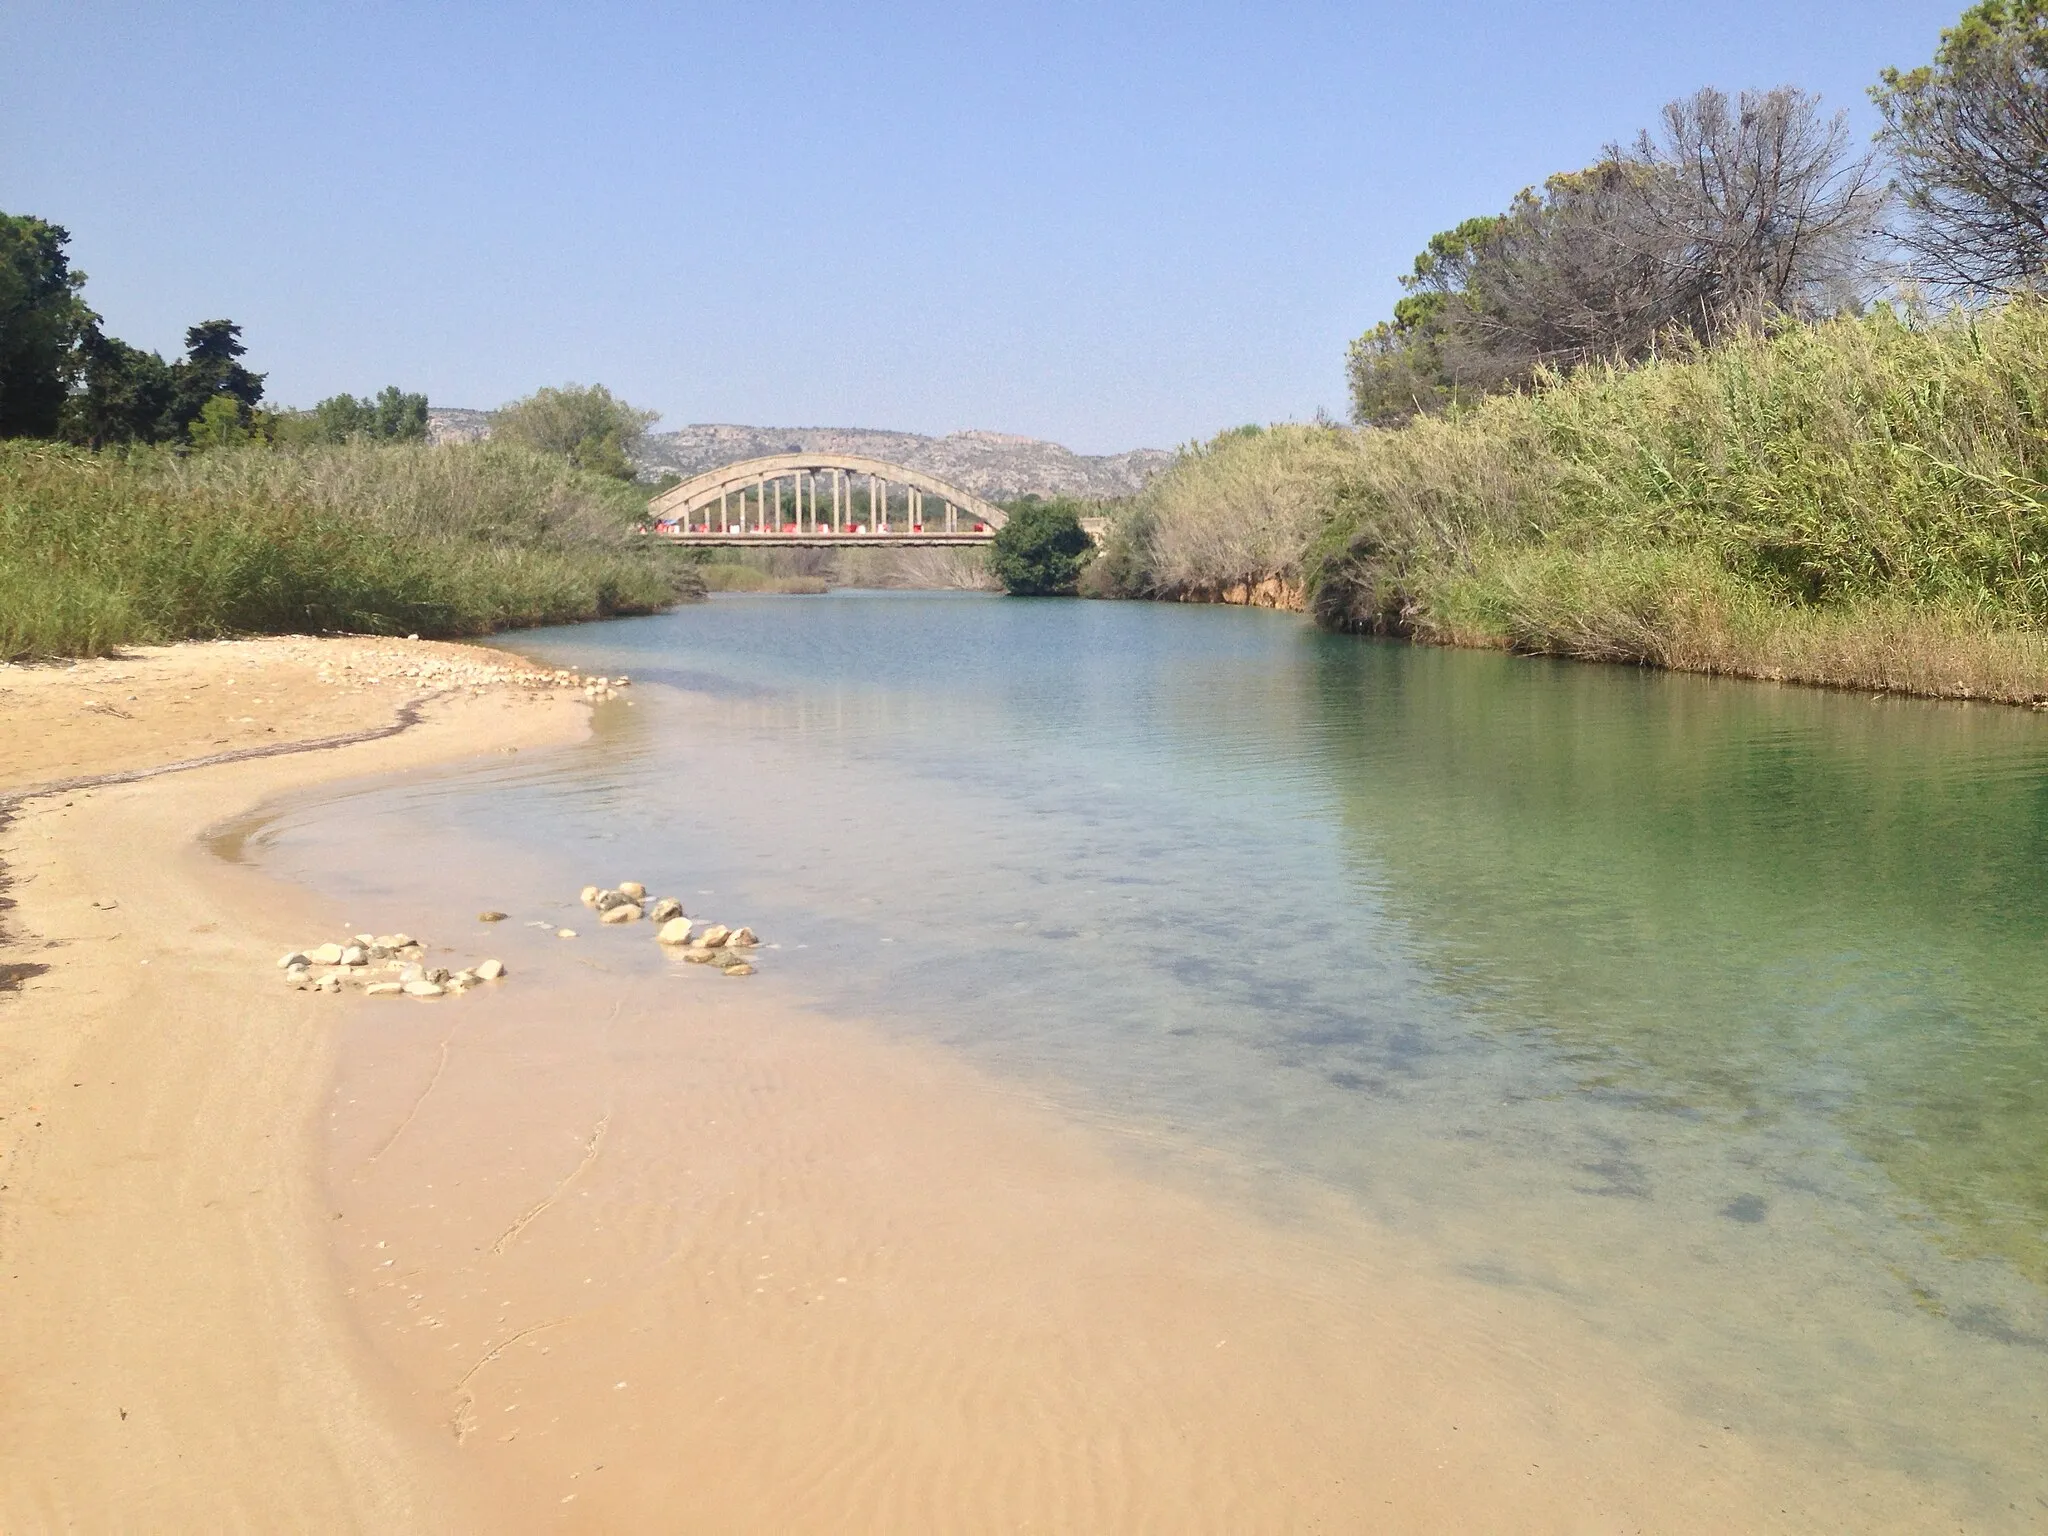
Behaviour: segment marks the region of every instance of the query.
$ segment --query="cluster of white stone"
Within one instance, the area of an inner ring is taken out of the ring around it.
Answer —
[[[322,682],[348,686],[379,686],[389,682],[479,693],[488,688],[512,687],[533,690],[574,689],[593,701],[617,697],[617,691],[630,685],[629,677],[586,674],[572,668],[536,668],[509,658],[502,663],[478,660],[474,655],[458,657],[408,649],[368,648],[352,650],[345,656],[322,660],[318,676]]]
[[[657,942],[681,949],[684,959],[696,963],[716,963],[728,975],[752,975],[754,967],[741,952],[755,948],[760,942],[751,928],[713,924],[698,933],[679,899],[667,896],[650,902],[645,884],[629,880],[611,888],[588,885],[579,893],[582,903],[598,912],[601,924],[622,925],[646,919],[658,925]],[[562,929],[560,935],[573,938],[573,930]]]
[[[428,998],[460,994],[479,984],[499,980],[507,974],[503,962],[492,957],[460,971],[425,965],[423,945],[406,933],[380,935],[358,934],[343,942],[327,942],[284,955],[278,962],[288,984],[298,989],[338,994],[348,985],[358,986],[369,996],[411,996]]]

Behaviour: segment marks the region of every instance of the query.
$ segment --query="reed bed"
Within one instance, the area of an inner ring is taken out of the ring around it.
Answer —
[[[1181,458],[1121,520],[1101,563],[1104,587],[1131,595],[1173,595],[1298,572],[1321,623],[1429,640],[1837,685],[2022,701],[2048,696],[2048,303],[2023,297],[1993,309],[1932,320],[1892,310],[1747,336],[1628,368],[1588,368],[1458,413],[1387,430],[1295,427],[1233,432]]]
[[[631,530],[644,498],[627,485],[576,470],[562,460],[501,444],[447,446],[354,444],[332,448],[223,450],[184,457],[164,450],[95,453],[46,443],[0,442],[0,655],[13,660],[103,654],[123,645],[253,633],[332,631],[462,636],[506,628],[655,610],[701,588],[677,551],[650,547]]]

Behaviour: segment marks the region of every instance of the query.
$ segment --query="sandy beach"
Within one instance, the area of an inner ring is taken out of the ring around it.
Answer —
[[[315,916],[307,900],[212,857],[197,838],[223,815],[290,786],[576,737],[588,713],[575,694],[455,688],[396,675],[403,665],[502,665],[503,658],[455,646],[357,641],[265,640],[168,648],[70,667],[0,668],[0,795],[47,783],[388,728],[406,703],[440,692],[416,728],[363,744],[259,759],[29,800],[14,806],[0,846],[11,901],[0,959],[13,986],[0,997],[0,1464],[0,1525],[9,1530],[443,1528],[452,1506],[431,1446],[404,1445],[377,1407],[330,1271],[318,1197],[315,1114],[331,1068],[331,1037],[319,1009],[335,1000],[279,990],[273,962]]]
[[[1269,1221],[1142,1171],[1106,1136],[929,1049],[807,1012],[758,979],[586,977],[446,1001],[385,1003],[283,990],[274,960],[344,915],[204,848],[201,835],[271,797],[330,781],[578,740],[589,709],[576,689],[468,685],[408,673],[503,660],[451,646],[283,640],[174,648],[66,669],[0,669],[0,790],[387,728],[419,696],[418,724],[380,739],[42,796],[16,804],[0,845],[9,885],[0,1035],[0,1528],[856,1531],[1952,1529],[1956,1521],[1903,1476],[1821,1466],[1688,1415],[1622,1353],[1546,1302],[1445,1273],[1422,1248],[1370,1229],[1336,1200]]]

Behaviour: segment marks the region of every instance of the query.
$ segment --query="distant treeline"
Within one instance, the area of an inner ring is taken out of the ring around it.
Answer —
[[[1122,512],[1082,587],[1103,595],[1273,597],[1306,605],[1330,627],[1712,671],[2014,700],[2048,697],[2048,23],[2048,0],[1994,0],[1968,11],[1923,68],[1887,72],[1874,89],[1884,127],[1867,153],[1807,94],[1787,87],[1730,99],[1708,90],[1667,107],[1658,128],[1522,195],[1509,210],[1436,235],[1411,269],[1394,316],[1353,343],[1349,364],[1356,423],[1240,429],[1188,449]]]

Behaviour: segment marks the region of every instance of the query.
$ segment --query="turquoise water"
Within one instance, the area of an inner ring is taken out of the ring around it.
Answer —
[[[666,616],[517,636],[519,652],[635,680],[586,743],[288,806],[259,839],[271,864],[366,903],[424,884],[447,901],[512,905],[468,877],[486,867],[572,903],[577,886],[634,877],[763,931],[765,982],[943,1044],[1128,1137],[1134,1155],[1191,1167],[1282,1221],[1305,1189],[1335,1190],[1370,1218],[1427,1240],[1449,1270],[1556,1298],[1645,1361],[1700,1420],[1811,1443],[1841,1464],[1900,1467],[1953,1488],[1990,1525],[2048,1521],[2048,721],[2036,715],[1415,648],[1319,634],[1289,615],[1206,608],[847,592],[820,599],[725,597]]]

